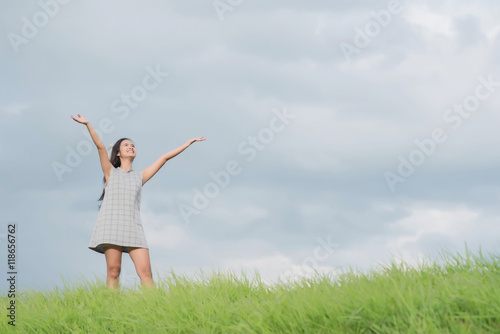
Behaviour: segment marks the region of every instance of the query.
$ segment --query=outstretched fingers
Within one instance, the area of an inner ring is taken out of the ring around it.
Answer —
[[[88,122],[84,116],[83,118],[80,114],[76,114],[78,115],[78,118],[77,118],[72,115],[70,115],[72,119],[79,123],[85,124],[88,123]]]

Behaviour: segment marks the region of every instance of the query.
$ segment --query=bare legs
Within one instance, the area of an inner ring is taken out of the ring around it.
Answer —
[[[141,280],[141,286],[151,287],[155,287],[155,284],[153,280],[152,275],[149,254],[149,250],[146,248],[128,247],[130,256],[135,265],[136,271],[139,276]]]
[[[111,244],[105,244],[103,246],[105,254],[106,261],[107,267],[107,275],[106,284],[108,288],[112,289],[119,288],[119,277],[121,269],[122,247],[123,246],[119,246]]]
[[[103,247],[105,254],[107,269],[107,275],[106,284],[109,289],[119,289],[119,277],[121,269],[121,263],[123,247],[111,244],[104,244]],[[137,274],[138,274],[141,280],[141,286],[151,287],[155,287],[155,284],[153,280],[152,275],[149,255],[149,251],[147,248],[127,247],[129,250],[129,254],[135,266]]]

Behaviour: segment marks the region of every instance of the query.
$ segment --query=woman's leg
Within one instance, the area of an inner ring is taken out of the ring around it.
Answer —
[[[129,250],[129,254],[135,266],[137,274],[138,274],[141,280],[141,285],[149,287],[156,287],[152,277],[151,267],[149,255],[149,250],[146,248],[131,247],[127,247]]]
[[[107,287],[112,289],[119,288],[119,277],[121,269],[122,246],[119,246],[111,244],[104,244],[103,247],[105,254],[106,261],[107,267],[107,278],[106,283]]]

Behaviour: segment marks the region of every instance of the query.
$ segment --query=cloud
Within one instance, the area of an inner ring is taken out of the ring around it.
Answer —
[[[11,103],[0,107],[0,110],[5,113],[13,115],[19,115],[24,112],[24,111],[30,107],[30,104],[25,102],[19,102],[15,103]]]

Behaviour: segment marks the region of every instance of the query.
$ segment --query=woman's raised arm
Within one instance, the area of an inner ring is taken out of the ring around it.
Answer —
[[[99,137],[96,132],[87,119],[79,114],[77,114],[79,118],[75,118],[72,114],[71,117],[72,119],[79,123],[86,125],[89,132],[93,141],[97,148],[100,159],[102,169],[107,182],[109,178],[110,172],[113,167],[109,159],[107,151],[105,146],[102,141]]]
[[[178,155],[193,143],[196,141],[202,141],[207,140],[203,136],[202,137],[190,139],[183,145],[163,155],[155,162],[150,166],[142,171],[143,177],[143,185],[158,172],[159,169],[170,159]]]
[[[96,132],[87,119],[79,114],[77,114],[79,118],[75,118],[72,114],[71,118],[77,122],[86,125],[93,141],[97,148],[97,149],[101,149],[101,148],[105,149],[105,146],[99,137]]]

